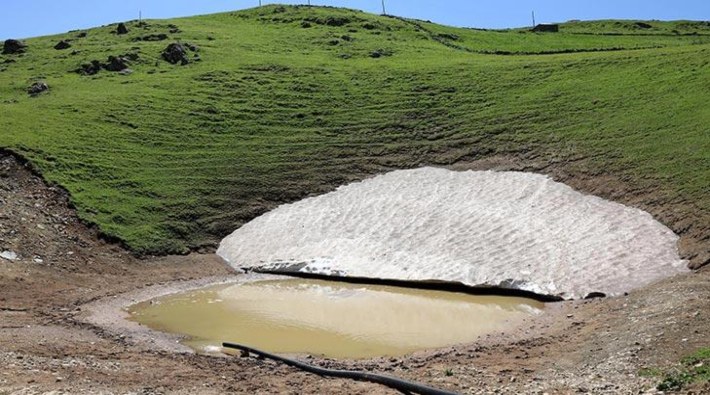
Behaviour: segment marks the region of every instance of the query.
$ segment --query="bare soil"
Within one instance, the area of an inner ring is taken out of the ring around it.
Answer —
[[[79,222],[62,189],[48,186],[10,155],[0,155],[0,253],[13,251],[17,260],[0,259],[0,394],[69,393],[186,393],[393,393],[386,388],[366,383],[321,378],[267,361],[250,358],[200,355],[167,346],[177,339],[154,333],[140,337],[113,324],[97,324],[94,306],[116,300],[113,309],[132,300],[217,279],[237,279],[241,277],[214,255],[195,255],[137,259],[120,247],[100,241],[97,231]],[[675,368],[680,358],[710,344],[710,271],[707,267],[696,272],[669,278],[623,297],[551,304],[543,316],[529,319],[522,326],[488,336],[472,344],[421,352],[403,358],[341,361],[308,358],[312,362],[323,366],[381,372],[464,393],[654,393],[659,379],[641,373],[649,368],[663,370]],[[600,196],[622,194],[617,200],[647,209],[650,192],[626,191],[621,180],[569,176],[563,167],[541,169],[585,192],[601,191]],[[691,247],[682,247],[697,257],[708,251],[701,231],[709,226],[700,219],[700,224],[689,223]],[[686,219],[674,219],[674,213],[686,210],[663,200],[650,211],[674,229]],[[460,165],[464,168],[521,167],[501,160]],[[684,393],[710,393],[710,385],[697,385]],[[120,324],[120,311],[103,313]]]

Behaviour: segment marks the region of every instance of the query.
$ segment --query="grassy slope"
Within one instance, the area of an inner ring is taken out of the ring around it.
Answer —
[[[497,32],[450,28],[423,22],[381,17],[342,9],[268,6],[260,9],[166,21],[151,21],[146,29],[129,22],[129,36],[112,35],[115,25],[92,29],[86,38],[76,38],[77,32],[27,40],[31,49],[14,63],[2,63],[12,56],[0,56],[0,147],[8,147],[26,156],[50,179],[68,188],[82,218],[99,225],[106,234],[120,238],[138,253],[173,253],[211,245],[242,223],[272,207],[387,168],[453,163],[497,154],[534,155],[553,162],[592,157],[579,163],[590,173],[607,173],[642,184],[655,185],[666,199],[683,198],[696,206],[702,219],[710,212],[710,27],[698,22],[653,22],[656,34],[615,27],[614,35],[603,35],[609,22],[564,24],[560,34],[537,34],[519,31]],[[70,72],[82,63],[132,51],[141,55],[129,77],[104,71],[90,78]],[[169,65],[157,57],[167,43],[178,39],[199,45],[202,61],[182,67]],[[152,33],[168,33],[167,23],[176,23],[183,32],[170,35],[172,41],[134,42],[130,39]],[[31,81],[47,80],[51,93],[30,99],[25,91]],[[72,38],[73,49],[58,52],[51,47],[63,38]],[[344,26],[327,26],[339,18],[348,20]],[[369,57],[377,49],[392,56]],[[301,27],[304,20],[310,20],[311,28]],[[521,53],[506,56],[485,53]]]

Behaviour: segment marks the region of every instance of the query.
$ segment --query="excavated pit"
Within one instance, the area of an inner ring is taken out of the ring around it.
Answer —
[[[524,317],[542,312],[542,302],[620,294],[686,270],[686,262],[678,256],[676,235],[646,212],[576,191],[545,176],[530,173],[481,171],[456,172],[432,167],[390,173],[341,187],[332,193],[285,205],[248,223],[223,240],[217,253],[233,266],[261,273],[289,275],[302,278],[276,282],[266,281],[204,289],[132,307],[134,319],[153,328],[189,336],[185,344],[202,351],[218,350],[220,342],[226,340],[280,353],[309,353],[339,358],[356,358],[403,355],[414,351],[476,341],[477,337],[519,324]]]

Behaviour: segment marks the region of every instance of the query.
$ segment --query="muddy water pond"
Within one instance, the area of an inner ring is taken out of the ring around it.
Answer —
[[[128,310],[133,320],[159,331],[186,335],[185,344],[199,351],[217,350],[222,341],[240,343],[272,352],[288,354],[310,354],[336,358],[365,358],[381,356],[400,356],[418,350],[441,347],[474,341],[480,335],[501,330],[529,316],[541,313],[544,304],[524,298],[470,295],[458,293],[309,280],[271,280],[232,285],[220,285],[157,299],[132,306]]]

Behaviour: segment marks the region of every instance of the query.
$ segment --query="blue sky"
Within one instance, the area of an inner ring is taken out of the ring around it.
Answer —
[[[710,0],[454,0],[385,0],[388,13],[397,15],[429,20],[449,25],[488,28],[520,27],[531,24],[531,12],[535,10],[538,22],[555,22],[573,19],[649,19],[672,20],[681,19],[710,20]],[[65,32],[69,30],[92,27],[124,20],[137,19],[140,10],[145,18],[165,18],[218,12],[252,7],[258,5],[258,0],[89,0],[3,0],[0,15],[0,39],[30,37]],[[350,7],[377,13],[381,13],[381,0],[312,0],[312,4]],[[276,3],[301,4],[308,1],[264,1],[264,4]]]

